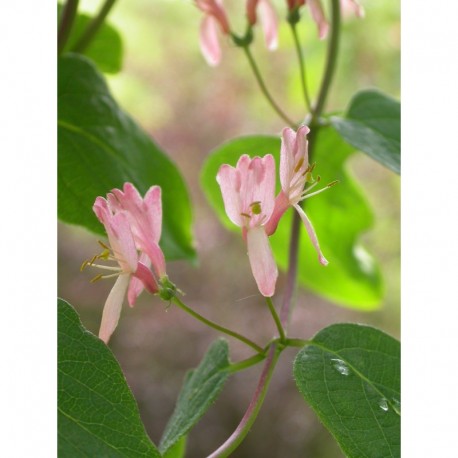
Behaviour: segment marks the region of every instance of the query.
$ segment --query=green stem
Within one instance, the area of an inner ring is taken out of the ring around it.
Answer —
[[[270,311],[274,320],[280,335],[280,342],[284,342],[286,338],[285,332],[279,317],[276,311],[272,301],[270,297],[265,297],[267,303]]]
[[[290,23],[291,28],[294,40],[294,42],[299,62],[300,71],[300,75],[302,90],[306,107],[310,112],[312,111],[310,98],[307,87],[307,83],[305,66],[305,62],[299,40],[296,25],[296,23]]]
[[[294,338],[287,338],[284,343],[285,343],[286,346],[293,347],[299,347],[301,348],[305,346],[306,345],[310,344],[310,341],[302,339]]]
[[[183,303],[178,297],[174,296],[172,300],[178,306],[187,313],[200,321],[210,327],[216,330],[224,333],[230,336],[235,338],[249,346],[257,352],[262,354],[264,351],[263,349],[251,340],[236,332],[219,325],[207,319]]]
[[[320,127],[318,120],[322,113],[329,91],[335,69],[338,52],[340,25],[340,5],[339,0],[331,0],[332,13],[331,16],[331,34],[328,49],[325,70],[316,105],[312,113],[310,124],[311,130],[309,136],[309,162],[312,162],[315,139]],[[289,254],[289,260],[284,298],[280,312],[281,322],[286,329],[297,278],[298,253],[300,230],[301,224],[299,214],[295,211],[293,219],[291,230]],[[304,201],[301,204],[303,207]]]
[[[233,373],[238,372],[257,364],[266,358],[268,356],[265,354],[261,354],[259,353],[247,359],[238,362],[232,363],[230,365],[227,369],[229,373]]]
[[[298,126],[287,116],[274,100],[270,94],[265,84],[257,65],[255,61],[248,45],[242,47],[246,55],[254,74],[260,88],[263,94],[266,98],[274,110],[288,125],[294,129]]]
[[[331,0],[331,32],[328,47],[326,65],[323,78],[316,105],[313,111],[313,116],[316,120],[321,116],[335,71],[339,46],[340,28],[340,0]]]
[[[65,46],[70,35],[71,30],[75,19],[79,0],[67,0],[67,1],[62,11],[58,31],[58,55],[61,54]]]
[[[104,4],[99,12],[92,20],[89,24],[84,32],[75,44],[72,49],[72,51],[81,53],[85,50],[92,40],[100,28],[116,0],[106,0]]]
[[[210,454],[207,458],[221,458],[229,456],[238,446],[246,436],[255,420],[262,405],[277,361],[281,352],[274,343],[271,346],[255,391],[247,410],[244,416],[234,432],[217,450]]]

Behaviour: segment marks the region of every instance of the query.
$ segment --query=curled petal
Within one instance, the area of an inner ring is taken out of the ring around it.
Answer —
[[[104,307],[101,324],[98,337],[107,344],[118,323],[125,293],[129,283],[130,276],[126,274],[122,274],[118,278],[109,294]]]
[[[278,275],[278,271],[271,249],[267,235],[263,227],[255,227],[247,230],[247,243],[249,260],[253,274],[259,290],[263,296],[270,297],[274,295],[276,282]]]
[[[265,38],[267,48],[272,51],[276,49],[278,45],[278,24],[276,14],[269,0],[259,0],[258,8],[261,22]]]
[[[320,263],[325,266],[328,265],[328,262],[322,253],[319,244],[318,239],[316,235],[315,231],[311,222],[301,207],[297,203],[294,207],[298,212],[305,226],[310,239],[314,247],[318,254],[319,260]]]
[[[319,39],[323,39],[328,35],[329,26],[324,14],[324,12],[320,0],[308,0],[308,3],[312,17],[318,27],[319,35]]]
[[[273,212],[268,221],[264,227],[267,235],[269,236],[273,234],[276,230],[279,222],[281,218],[288,208],[289,208],[290,204],[289,200],[286,194],[282,190],[278,195],[275,200],[275,204]]]
[[[166,273],[166,266],[164,254],[158,244],[151,240],[146,240],[144,245],[142,246],[142,250],[147,254],[151,261],[155,272],[158,278],[162,278]]]
[[[124,272],[135,272],[137,268],[138,256],[134,240],[128,220],[128,219],[124,212],[113,215],[105,226],[110,244],[117,260]]]
[[[202,21],[200,32],[200,44],[203,55],[207,62],[210,66],[214,66],[218,65],[221,59],[221,50],[218,37],[217,25],[217,21],[211,16],[205,16]]]

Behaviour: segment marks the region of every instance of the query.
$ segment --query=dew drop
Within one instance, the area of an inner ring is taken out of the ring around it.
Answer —
[[[334,358],[330,360],[333,362],[333,367],[342,375],[347,376],[350,374],[350,370],[343,360]]]
[[[388,403],[387,399],[383,398],[379,401],[379,406],[384,412],[388,411],[389,407],[388,408]]]
[[[391,401],[392,401],[392,405],[394,410],[400,415],[401,415],[401,404],[399,400],[393,397]]]

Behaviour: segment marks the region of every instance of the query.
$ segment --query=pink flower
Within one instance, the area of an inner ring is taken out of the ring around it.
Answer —
[[[347,16],[353,13],[357,16],[356,17],[362,18],[365,16],[365,12],[363,7],[355,0],[341,0],[341,6],[342,12],[344,16]]]
[[[214,66],[220,62],[221,58],[221,50],[218,35],[218,26],[223,34],[230,34],[230,28],[226,13],[222,4],[222,0],[195,0],[196,6],[205,13],[204,17],[201,24],[200,35],[200,44],[202,52],[209,65]]]
[[[328,35],[329,25],[324,14],[323,8],[320,0],[307,0],[306,4],[307,3],[309,7],[312,18],[317,25],[318,29],[318,34],[320,39],[323,39]]]
[[[259,12],[261,24],[262,26],[267,48],[270,50],[275,50],[278,45],[278,24],[277,17],[272,5],[269,0],[247,0],[247,6],[246,8],[248,21],[251,26],[255,25],[257,21],[257,11]]]
[[[322,253],[319,244],[315,231],[311,222],[304,211],[299,204],[301,201],[306,199],[323,191],[337,183],[337,182],[330,183],[324,188],[309,195],[309,191],[319,183],[319,177],[314,182],[311,173],[314,167],[309,165],[308,158],[308,144],[306,137],[310,130],[307,126],[301,126],[296,133],[291,128],[284,128],[282,134],[282,142],[280,156],[280,172],[281,190],[275,200],[275,207],[271,217],[265,228],[267,235],[273,234],[277,227],[280,219],[289,207],[293,206],[299,214],[306,228],[308,234],[318,254],[319,260],[322,265],[327,265],[328,262]],[[312,183],[306,190],[305,187],[307,183]]]
[[[226,164],[221,166],[217,175],[217,181],[220,186],[227,215],[233,223],[242,228],[242,234],[247,243],[248,255],[252,271],[260,293],[267,297],[273,296],[278,272],[264,226],[270,218],[274,208],[275,178],[275,163],[272,155],[267,155],[263,158],[257,157],[252,159],[247,155],[242,155],[235,168]]]
[[[105,303],[99,332],[99,336],[106,344],[118,323],[123,301],[127,290],[128,305],[133,306],[140,292],[145,288],[152,293],[158,292],[158,285],[151,270],[147,267],[146,256],[141,255],[139,259],[135,241],[126,211],[115,211],[104,198],[97,196],[93,209],[100,221],[105,227],[111,249],[103,244],[105,249],[101,255],[95,256],[92,260],[84,262],[82,267],[91,266],[97,267],[114,272],[107,276],[97,275],[93,281],[103,278],[118,277]],[[117,267],[94,264],[95,259],[109,260],[117,262]]]

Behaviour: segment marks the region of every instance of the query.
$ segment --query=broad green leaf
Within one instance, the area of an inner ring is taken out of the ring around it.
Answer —
[[[104,230],[92,211],[92,206],[97,195],[105,196],[113,187],[121,187],[127,181],[132,182],[143,195],[153,185],[162,186],[163,224],[161,244],[167,259],[192,258],[196,255],[192,245],[191,224],[191,208],[186,186],[177,168],[142,129],[120,108],[112,97],[103,78],[89,60],[82,56],[74,54],[67,54],[58,60],[58,217],[68,223],[81,225],[98,234],[104,234]]]
[[[205,355],[198,367],[187,374],[174,411],[167,425],[159,446],[161,453],[165,455],[183,436],[187,434],[192,427],[204,414],[215,400],[221,391],[229,375],[226,369],[229,365],[228,352],[228,346],[226,341],[221,338],[214,342]]]
[[[147,457],[152,458],[161,456],[157,449],[147,436],[139,415],[137,404],[127,384],[118,362],[108,347],[100,340],[83,327],[77,314],[70,304],[62,300],[58,300],[58,453],[60,458],[91,457]]]
[[[398,341],[379,330],[371,327],[354,324],[336,324],[321,330],[298,354],[294,363],[294,376],[298,387],[305,399],[336,439],[345,454],[351,458],[400,457],[400,345]]]
[[[93,60],[99,69],[103,72],[112,74],[120,71],[122,67],[123,50],[121,37],[115,28],[106,22],[104,22],[88,46],[83,52],[84,55]],[[70,36],[66,44],[63,52],[67,52],[71,50],[86,29],[93,17],[86,14],[78,13],[72,27]],[[62,7],[59,3],[58,8],[58,17],[60,18]]]
[[[328,267],[323,267],[318,261],[316,253],[304,229],[301,229],[299,252],[298,278],[302,285],[338,304],[364,310],[376,309],[382,298],[382,288],[379,270],[373,259],[358,242],[360,235],[372,225],[373,217],[367,202],[359,188],[345,167],[345,162],[354,150],[343,141],[331,127],[321,129],[317,135],[313,160],[317,163],[316,174],[321,176],[321,182],[325,184],[338,179],[340,183],[323,193],[306,201],[305,209],[313,223],[319,239],[322,250],[329,262]],[[254,136],[235,139],[224,144],[212,152],[204,165],[201,177],[202,186],[210,203],[225,226],[240,233],[240,229],[232,223],[226,216],[220,190],[215,178],[221,164],[226,163],[234,166],[241,154],[247,153],[252,156],[270,153],[276,158],[278,173],[280,138],[268,136]],[[270,239],[276,261],[281,269],[286,270],[288,265],[288,252],[293,211],[291,208],[282,219],[276,232]],[[276,187],[279,189],[279,178]]]
[[[378,91],[366,90],[357,93],[351,101],[347,112],[344,118],[335,116],[331,117],[331,123],[344,139],[351,145],[370,156],[396,173],[400,174],[400,103]]]
[[[186,442],[187,438],[186,436],[182,436],[173,446],[168,449],[166,453],[162,455],[163,457],[164,458],[183,458],[185,457],[186,449]]]

